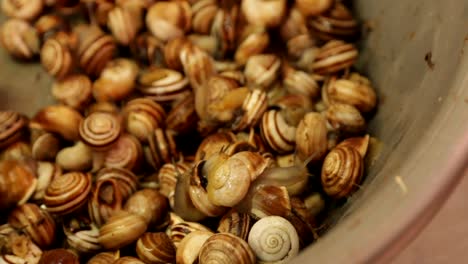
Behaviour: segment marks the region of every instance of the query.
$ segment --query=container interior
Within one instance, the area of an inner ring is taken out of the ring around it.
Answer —
[[[468,79],[465,75],[468,69],[468,51],[464,52],[468,45],[468,1],[415,0],[411,1],[373,0],[355,0],[354,7],[365,28],[365,38],[361,43],[362,53],[356,68],[370,76],[378,92],[380,102],[378,111],[370,124],[370,132],[383,143],[378,159],[369,169],[367,178],[361,188],[335,216],[337,224],[311,247],[306,249],[295,259],[294,263],[350,263],[375,260],[379,258],[388,259],[417,233],[436,211],[456,181],[454,175],[466,166],[466,160],[460,160],[459,156],[466,156],[466,150],[460,150],[460,140],[466,133],[468,114]],[[31,115],[42,106],[53,103],[53,99],[50,94],[51,80],[38,63],[20,64],[13,62],[4,50],[0,48],[0,109],[14,109]]]

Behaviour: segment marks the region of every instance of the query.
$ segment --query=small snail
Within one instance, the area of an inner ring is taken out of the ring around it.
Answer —
[[[226,264],[230,263],[235,264],[251,264],[255,263],[255,255],[251,248],[247,242],[236,236],[229,233],[220,233],[211,236],[206,240],[201,249],[199,255],[199,263],[222,263]]]
[[[170,238],[164,233],[145,233],[137,240],[136,250],[138,257],[146,263],[149,264],[153,264],[174,263],[175,261],[176,250],[174,245]]]

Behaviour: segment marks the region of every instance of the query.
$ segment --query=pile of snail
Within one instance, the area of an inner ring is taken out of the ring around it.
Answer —
[[[1,10],[7,18],[0,27],[0,44],[11,56],[21,62],[40,61],[45,71],[55,79],[50,91],[57,103],[38,110],[31,118],[12,109],[0,112],[0,263],[286,263],[313,242],[331,204],[346,200],[359,188],[364,177],[366,154],[372,139],[366,132],[366,123],[375,111],[377,99],[372,83],[352,67],[359,55],[354,43],[359,37],[359,25],[350,10],[351,2],[336,0],[171,0],[1,0]]]

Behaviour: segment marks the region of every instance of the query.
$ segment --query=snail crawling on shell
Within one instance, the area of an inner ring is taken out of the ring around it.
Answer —
[[[0,9],[7,18],[0,26],[0,44],[13,59],[30,62],[36,61],[51,78],[50,97],[56,101],[53,105],[43,106],[30,118],[18,111],[0,110],[0,210],[6,215],[0,221],[0,263],[114,263],[227,263],[287,263],[322,234],[321,226],[329,211],[359,190],[366,175],[366,154],[373,141],[366,131],[366,124],[377,107],[378,100],[372,82],[353,67],[359,55],[356,43],[360,27],[346,0],[244,0],[240,1],[188,0],[157,1],[153,0],[2,0]]]

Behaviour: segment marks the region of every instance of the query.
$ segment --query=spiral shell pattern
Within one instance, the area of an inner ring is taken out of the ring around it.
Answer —
[[[69,214],[75,211],[85,204],[87,200],[89,192],[91,191],[91,175],[77,172],[70,172],[54,179],[47,189],[44,198],[44,203],[47,207],[47,211],[53,214],[60,215],[64,215]]]
[[[121,133],[121,127],[119,118],[113,114],[105,112],[94,112],[85,118],[81,123],[79,129],[80,137],[85,144],[96,150],[108,150],[118,139]]]
[[[70,247],[78,251],[86,254],[96,252],[102,248],[98,241],[99,233],[99,229],[93,224],[91,224],[88,230],[73,230],[68,228],[64,226],[64,232],[66,236],[67,242]]]
[[[258,89],[254,89],[253,91],[249,92],[243,103],[242,108],[243,113],[239,119],[235,121],[232,127],[233,131],[242,131],[256,126],[263,115],[267,109],[268,104],[268,100],[266,92],[262,90]]]
[[[119,258],[119,254],[117,254],[113,252],[102,252],[92,257],[87,263],[88,264],[112,264]]]
[[[111,250],[115,250],[123,247],[130,244],[135,241],[146,231],[147,225],[145,220],[142,216],[130,213],[124,211],[120,211],[110,218],[108,220],[105,225],[102,226],[100,230],[99,239],[100,244],[105,248]]]
[[[148,161],[155,169],[159,169],[163,164],[168,163],[177,158],[177,149],[174,136],[174,132],[169,130],[164,130],[158,127],[154,132],[149,135],[149,150]]]
[[[155,129],[163,126],[166,115],[164,110],[161,105],[149,99],[145,98],[140,98],[129,101],[126,105],[123,110],[123,114],[124,124],[127,132],[135,136],[142,142],[147,142],[148,135],[152,133]]]
[[[251,218],[248,213],[241,213],[234,209],[232,209],[224,215],[221,219],[218,226],[217,231],[220,233],[230,233],[239,237],[247,241],[248,236],[251,226],[253,222]]]
[[[200,251],[199,258],[199,263],[240,264],[251,264],[255,263],[255,257],[254,253],[248,243],[236,236],[229,233],[220,233],[212,236],[206,240],[202,247]]]
[[[8,218],[8,223],[13,227],[18,229],[22,229],[32,240],[36,244],[40,247],[43,248],[49,247],[54,241],[55,237],[55,223],[51,216],[46,212],[41,209],[35,204],[29,203],[18,206],[10,214]]]
[[[79,32],[79,36],[78,55],[79,64],[84,71],[88,75],[94,76],[98,76],[104,68],[108,61],[112,59],[116,50],[116,44],[112,36],[104,33],[98,28],[93,26],[84,28],[80,28]]]
[[[72,54],[68,47],[55,38],[50,38],[43,44],[40,55],[41,57],[41,62],[46,71],[51,75],[57,78],[61,78],[65,77],[69,73],[70,73],[73,67],[73,59]]]
[[[299,237],[294,227],[290,222],[283,218],[278,216],[271,216],[260,219],[253,225],[249,235],[248,242],[255,254],[258,260],[262,262],[287,263],[292,258],[298,254],[299,248]]]
[[[338,40],[331,40],[321,47],[312,65],[312,69],[314,70],[314,73],[326,75],[327,74],[332,74],[348,68],[352,66],[357,58],[358,54],[358,51],[354,45]]]
[[[188,79],[178,72],[173,70],[160,68],[157,68],[141,75],[139,79],[140,84],[139,89],[148,98],[158,102],[164,102],[176,100],[182,98],[190,92],[188,84],[189,84]]]
[[[138,257],[146,263],[150,264],[169,263],[173,263],[175,259],[176,250],[174,245],[170,238],[164,233],[146,233],[141,236],[137,241],[136,250]]]
[[[294,149],[295,145],[296,128],[288,124],[285,119],[282,115],[279,110],[272,109],[264,113],[260,126],[261,130],[261,136],[271,149],[275,151],[280,154],[290,152]]]
[[[360,153],[355,148],[348,146],[341,146],[333,149],[326,157],[322,165],[321,180],[324,191],[330,196],[334,198],[341,198],[349,196],[356,190],[362,179],[364,167],[363,160]]]
[[[176,223],[172,225],[170,225],[168,230],[169,236],[176,247],[178,247],[180,243],[186,236],[192,232],[197,231],[206,231],[211,232],[211,230],[203,225],[196,222],[182,222],[180,223]]]
[[[137,187],[138,179],[134,173],[126,169],[120,168],[102,168],[96,175],[96,182],[105,180],[112,179],[116,180],[119,188],[121,192],[123,199],[125,200],[129,197],[136,191]]]
[[[12,111],[0,111],[0,149],[4,148],[11,144],[15,142],[24,134],[23,130],[27,124],[28,121],[26,117],[16,112]]]
[[[356,36],[359,30],[359,26],[358,22],[354,19],[350,11],[346,6],[341,3],[336,3],[334,7],[322,14],[311,19],[309,23],[312,29],[317,37],[323,40],[340,39],[350,39]]]
[[[122,168],[126,169],[131,170],[138,168],[142,161],[143,157],[143,150],[140,142],[137,138],[132,135],[128,134],[123,134],[119,139],[112,147],[107,153],[104,162],[106,167],[113,167]]]

